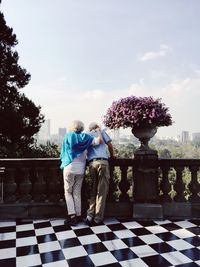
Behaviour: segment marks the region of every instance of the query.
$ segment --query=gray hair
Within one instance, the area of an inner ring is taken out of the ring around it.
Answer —
[[[93,122],[89,124],[89,131],[95,130],[95,129],[99,127],[99,125],[95,122]]]
[[[84,123],[83,122],[78,120],[73,120],[75,121],[72,121],[69,127],[69,131],[80,132],[82,132],[84,129]]]

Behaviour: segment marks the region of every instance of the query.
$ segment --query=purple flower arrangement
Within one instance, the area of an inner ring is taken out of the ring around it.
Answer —
[[[109,107],[106,114],[104,117],[103,123],[108,127],[112,129],[120,128],[120,127],[124,128],[131,127],[131,128],[152,127],[167,126],[172,125],[172,120],[171,116],[168,111],[168,108],[162,103],[160,98],[154,99],[150,96],[151,97],[143,97],[129,96],[113,102],[110,108]]]

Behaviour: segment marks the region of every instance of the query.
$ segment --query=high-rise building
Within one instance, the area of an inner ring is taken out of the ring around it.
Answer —
[[[48,120],[45,120],[41,127],[39,133],[38,131],[37,138],[39,142],[41,142],[39,141],[45,142],[50,140],[50,119],[46,119]]]
[[[189,132],[187,131],[182,131],[181,136],[181,141],[182,143],[186,143],[190,140],[189,137]]]
[[[192,136],[192,141],[200,141],[200,132],[195,132],[197,133],[193,133]]]
[[[58,134],[61,139],[64,138],[65,135],[67,131],[66,128],[59,128],[58,130]]]

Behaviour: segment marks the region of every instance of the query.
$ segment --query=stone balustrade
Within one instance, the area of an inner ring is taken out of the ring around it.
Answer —
[[[135,217],[139,219],[148,215],[144,211],[144,216],[134,213],[134,207],[139,204],[144,208],[149,209],[150,205],[159,205],[159,214],[154,213],[154,217],[163,218],[200,218],[200,160],[196,159],[159,159],[155,162],[157,179],[158,180],[155,201],[148,200],[148,187],[145,195],[138,197],[137,195],[140,190],[144,190],[141,181],[139,189],[135,190],[135,176],[138,171],[138,164],[137,159],[125,159],[119,158],[110,161],[110,169],[111,177],[106,209],[106,216]],[[46,159],[0,159],[0,218],[31,218],[59,216],[66,216],[66,210],[63,187],[62,172],[59,167],[60,163],[58,159]],[[89,196],[90,178],[86,169],[86,177],[84,181],[82,193],[83,205],[83,213],[85,213]],[[147,216],[151,218],[151,214]]]

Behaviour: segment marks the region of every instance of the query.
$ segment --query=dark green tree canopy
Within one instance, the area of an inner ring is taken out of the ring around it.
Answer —
[[[14,49],[18,42],[16,36],[13,32],[13,29],[7,26],[3,13],[0,10],[0,157],[22,156],[27,150],[33,142],[33,136],[39,131],[41,124],[45,117],[40,113],[41,107],[36,105],[22,93],[21,94],[20,89],[27,85],[30,80],[30,74],[18,64],[19,57],[17,52]]]

